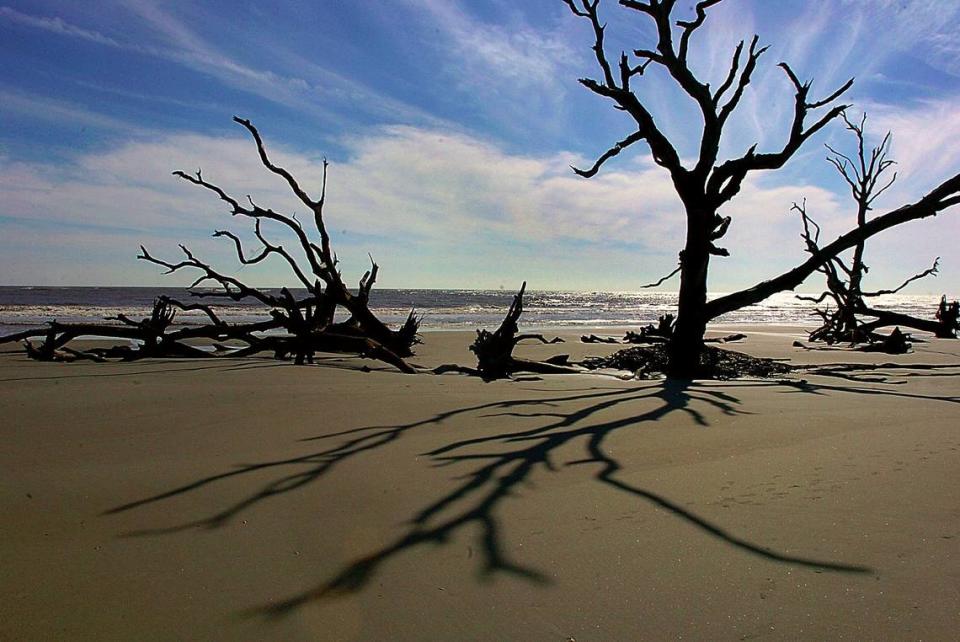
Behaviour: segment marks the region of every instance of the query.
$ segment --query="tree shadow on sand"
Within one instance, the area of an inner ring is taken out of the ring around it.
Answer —
[[[286,600],[257,609],[253,613],[273,617],[282,616],[311,601],[360,590],[371,581],[383,563],[406,551],[424,545],[441,545],[471,525],[479,526],[483,554],[479,571],[483,575],[507,573],[541,584],[549,581],[543,573],[509,557],[502,545],[503,526],[497,518],[495,509],[528,481],[537,468],[555,472],[564,466],[593,465],[599,467],[592,477],[607,487],[640,498],[729,545],[768,560],[827,571],[858,573],[873,572],[867,567],[784,554],[756,544],[734,534],[660,494],[628,483],[617,476],[623,466],[604,448],[605,441],[619,429],[657,421],[676,411],[688,414],[697,425],[709,425],[696,403],[705,404],[727,415],[745,414],[738,398],[729,393],[730,388],[779,385],[773,382],[744,382],[716,387],[712,384],[669,380],[643,390],[615,390],[590,393],[576,399],[592,399],[591,406],[571,412],[519,412],[506,409],[494,416],[516,416],[548,419],[544,425],[528,430],[495,433],[488,436],[457,441],[425,453],[441,466],[476,463],[476,467],[461,477],[458,486],[418,512],[410,521],[406,532],[381,549],[350,564],[331,579]],[[658,401],[655,408],[621,419],[585,425],[592,416],[621,404],[642,401]],[[584,457],[558,464],[554,456],[560,448],[577,441],[583,442]],[[492,446],[490,453],[475,449]],[[458,510],[453,505],[468,504]],[[544,401],[531,402],[542,406]]]
[[[620,479],[621,464],[605,449],[605,441],[618,430],[657,421],[676,411],[686,414],[697,425],[708,426],[704,410],[718,411],[729,416],[746,414],[733,390],[750,387],[777,387],[785,393],[815,394],[842,393],[877,395],[960,403],[960,396],[938,396],[910,393],[874,385],[900,383],[895,377],[920,376],[916,371],[902,372],[885,372],[875,367],[860,368],[871,372],[864,376],[845,367],[832,374],[827,368],[817,372],[822,380],[746,381],[722,383],[667,380],[639,388],[591,388],[564,392],[545,398],[504,400],[451,410],[422,420],[400,425],[363,427],[302,440],[306,442],[339,440],[334,445],[300,456],[244,465],[107,511],[116,514],[198,490],[209,485],[272,469],[284,472],[243,499],[210,516],[167,527],[134,531],[127,536],[157,535],[197,528],[215,529],[262,501],[302,488],[324,476],[336,466],[377,448],[386,447],[416,428],[447,423],[472,413],[491,419],[514,417],[544,421],[541,425],[525,430],[495,431],[485,436],[459,440],[423,453],[437,466],[474,466],[457,480],[455,488],[429,503],[412,517],[402,534],[382,548],[348,565],[330,579],[283,601],[256,609],[251,613],[279,617],[311,601],[363,589],[388,560],[423,545],[441,545],[449,542],[456,534],[480,527],[481,575],[505,573],[539,583],[548,582],[545,574],[512,558],[503,547],[504,525],[498,518],[496,509],[539,470],[555,472],[567,466],[596,465],[593,477],[603,485],[659,506],[689,525],[733,547],[771,561],[835,572],[870,573],[871,569],[857,565],[790,555],[753,543],[696,514],[664,496]],[[560,464],[555,460],[562,447],[582,443],[583,457]],[[618,413],[619,419],[603,421],[604,413],[624,404],[642,404],[643,412]],[[930,375],[958,366],[935,366]]]

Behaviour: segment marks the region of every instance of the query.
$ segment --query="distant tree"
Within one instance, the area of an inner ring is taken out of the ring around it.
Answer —
[[[742,291],[707,301],[708,273],[711,256],[729,256],[728,250],[717,245],[731,226],[731,218],[718,215],[719,208],[735,197],[750,172],[781,169],[806,141],[842,113],[848,105],[834,104],[853,84],[852,78],[821,100],[810,98],[811,83],[802,83],[787,62],[779,63],[794,91],[794,108],[788,134],[780,148],[760,153],[754,143],[740,156],[726,160],[719,159],[720,144],[729,118],[737,108],[766,47],[760,47],[758,35],[747,46],[743,40],[735,49],[727,75],[716,89],[696,75],[687,63],[691,38],[706,20],[708,10],[723,0],[700,0],[689,20],[676,20],[673,15],[677,0],[619,0],[619,5],[629,13],[640,14],[653,21],[657,36],[652,48],[635,49],[632,56],[622,51],[614,65],[604,47],[605,26],[598,13],[600,0],[562,0],[574,14],[590,23],[594,39],[593,50],[602,75],[599,80],[584,78],[579,82],[593,92],[609,100],[634,120],[637,129],[603,153],[589,169],[573,169],[586,179],[596,175],[604,163],[641,140],[647,145],[655,163],[667,171],[683,205],[686,222],[686,240],[679,257],[680,286],[676,324],[668,347],[670,376],[688,378],[702,374],[700,363],[706,324],[720,315],[761,301],[774,293],[793,288],[837,254],[857,245],[860,241],[897,224],[932,215],[960,201],[960,175],[951,178],[917,202],[880,216],[836,239],[794,269]],[[684,164],[673,142],[663,133],[649,109],[633,90],[630,83],[640,79],[651,65],[658,65],[697,106],[702,118],[698,155],[691,167]],[[806,120],[811,113],[826,107],[830,108],[809,125]]]
[[[935,320],[923,319],[900,313],[875,309],[869,301],[880,296],[898,293],[915,281],[938,273],[939,257],[933,261],[932,266],[906,279],[898,287],[871,291],[864,289],[864,278],[870,269],[865,262],[866,241],[862,240],[857,243],[851,256],[847,260],[837,255],[817,268],[825,277],[827,288],[817,297],[798,296],[799,299],[818,304],[828,301],[834,304],[834,309],[816,309],[824,323],[810,334],[810,340],[822,340],[830,343],[843,342],[857,343],[874,341],[876,329],[887,326],[902,326],[930,332],[940,337],[956,337],[956,328],[947,317]],[[856,139],[856,152],[852,156],[827,146],[831,154],[828,159],[848,186],[856,208],[856,223],[859,228],[865,225],[875,200],[896,182],[897,174],[888,172],[896,162],[888,158],[891,136],[889,131],[879,144],[868,151],[865,141],[866,113],[858,123],[851,121],[845,113],[843,118],[847,128]],[[800,214],[803,224],[803,238],[808,252],[815,256],[819,251],[820,228],[807,212],[806,204],[794,204],[793,209]]]

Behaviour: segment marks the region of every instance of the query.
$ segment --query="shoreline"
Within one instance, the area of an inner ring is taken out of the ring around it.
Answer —
[[[659,316],[676,308],[675,293],[655,292],[616,293],[571,291],[567,292],[528,292],[522,324],[537,331],[571,327],[586,330],[594,328],[637,327],[656,322]],[[131,295],[128,288],[87,288],[78,293],[66,294],[56,291],[27,291],[5,292],[0,287],[0,334],[42,326],[53,317],[65,322],[103,323],[104,318],[123,313],[134,318],[150,316],[155,293],[175,293],[177,289],[154,290],[148,287]],[[457,331],[498,325],[509,306],[513,293],[505,291],[395,290],[378,290],[371,309],[389,325],[401,325],[412,307],[424,317],[424,330]],[[819,321],[810,303],[797,300],[793,293],[781,293],[763,302],[723,316],[713,322],[719,325],[742,324],[784,324],[817,325]],[[897,294],[875,302],[877,309],[892,309],[922,318],[933,318],[939,299],[935,296]],[[229,322],[245,322],[264,318],[266,312],[257,304],[228,302],[218,307],[220,317]],[[176,322],[205,323],[203,314],[197,312],[178,314]]]
[[[342,355],[323,355],[314,366],[299,367],[265,358],[209,360],[168,359],[108,364],[31,362],[17,345],[0,350],[0,507],[6,518],[0,522],[0,639],[558,639],[774,638],[779,639],[949,639],[958,628],[956,556],[960,532],[960,438],[956,430],[960,342],[933,338],[906,355],[803,350],[789,345],[802,327],[763,325],[730,349],[802,363],[892,363],[892,367],[841,377],[806,375],[786,381],[627,381],[595,376],[525,376],[489,383],[458,375],[402,375],[379,363]],[[426,333],[413,363],[473,363],[471,331]],[[520,356],[600,354],[626,346],[574,342],[586,330],[573,327],[562,345],[520,345]]]

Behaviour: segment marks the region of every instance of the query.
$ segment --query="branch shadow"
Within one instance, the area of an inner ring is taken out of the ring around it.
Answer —
[[[268,368],[292,368],[317,367],[353,371],[390,371],[383,367],[373,367],[360,357],[346,357],[340,355],[314,357],[315,363],[310,366],[298,366],[289,361],[277,360],[270,357],[253,357],[235,358],[227,356],[200,360],[195,358],[173,359],[151,359],[147,362],[152,367],[131,369],[125,368],[107,372],[96,372],[102,368],[102,364],[81,363],[57,364],[58,368],[62,367],[83,369],[83,372],[66,372],[62,374],[0,378],[0,382],[59,381],[76,379],[119,378],[138,376],[162,375],[191,372],[212,371],[228,372]],[[121,365],[126,362],[114,362]]]
[[[437,467],[473,467],[457,479],[454,487],[421,508],[392,542],[346,566],[327,580],[282,601],[244,611],[245,616],[281,617],[312,601],[355,592],[365,587],[387,561],[423,545],[445,545],[458,533],[479,527],[480,575],[508,574],[541,584],[550,581],[544,573],[512,558],[503,544],[504,527],[496,510],[538,471],[557,472],[566,467],[589,465],[598,467],[592,477],[602,485],[653,504],[693,527],[739,550],[770,561],[832,572],[862,574],[874,572],[865,566],[788,554],[754,543],[693,512],[661,494],[626,482],[619,475],[623,468],[604,445],[610,436],[622,429],[650,425],[673,413],[684,413],[696,426],[709,427],[707,410],[728,416],[749,415],[734,392],[743,388],[772,387],[785,394],[834,394],[879,395],[960,404],[960,396],[927,395],[879,387],[874,379],[859,381],[846,372],[818,374],[818,380],[767,380],[724,382],[667,380],[638,387],[594,387],[563,391],[530,388],[528,392],[551,392],[553,396],[503,400],[457,408],[406,424],[369,426],[304,438],[300,442],[329,444],[305,455],[240,465],[235,468],[105,511],[105,515],[117,514],[199,490],[211,484],[235,480],[249,474],[276,469],[278,476],[241,500],[212,515],[171,526],[126,532],[127,537],[169,534],[197,528],[216,530],[262,501],[306,487],[340,465],[371,451],[388,446],[415,429],[446,424],[471,414],[494,421],[520,417],[540,424],[523,430],[495,430],[484,436],[460,439],[422,453]],[[583,457],[561,463],[556,460],[561,447],[582,443]],[[616,420],[604,419],[612,409],[627,404],[643,404],[642,412],[618,412]],[[892,377],[880,383],[898,383]]]
[[[526,399],[482,404],[444,412],[423,420],[391,426],[367,426],[301,439],[301,442],[325,441],[340,438],[339,443],[301,456],[250,463],[238,464],[234,469],[205,477],[161,493],[117,506],[106,511],[101,515],[113,515],[196,491],[215,483],[270,469],[298,468],[295,473],[281,475],[244,499],[210,516],[163,528],[144,529],[122,533],[126,537],[177,533],[195,528],[215,529],[226,525],[241,513],[259,503],[278,495],[296,490],[322,478],[336,466],[368,451],[385,446],[397,440],[407,432],[423,426],[442,423],[457,416],[496,407],[508,407],[513,404],[529,403]]]
[[[556,473],[560,468],[553,455],[563,446],[578,440],[584,441],[585,457],[563,463],[562,467],[593,464],[600,468],[593,476],[599,483],[649,502],[702,531],[738,549],[765,559],[825,571],[863,574],[874,572],[867,567],[799,556],[771,550],[736,535],[658,493],[628,483],[617,476],[623,467],[604,447],[605,440],[619,429],[657,421],[677,411],[687,414],[698,426],[709,426],[702,411],[692,407],[694,403],[705,404],[727,415],[748,414],[739,408],[740,400],[728,392],[729,388],[753,386],[778,386],[779,382],[744,382],[717,387],[710,383],[669,380],[643,390],[628,389],[585,395],[576,399],[593,398],[592,405],[570,413],[546,412],[521,413],[505,410],[491,417],[526,416],[550,419],[544,425],[524,431],[500,432],[487,436],[456,441],[425,453],[439,466],[474,463],[480,465],[461,477],[459,486],[420,510],[410,521],[406,532],[376,552],[357,560],[326,581],[285,600],[248,611],[247,615],[281,617],[310,602],[358,591],[372,581],[380,566],[395,556],[422,545],[443,545],[457,532],[472,524],[479,526],[482,555],[480,574],[508,573],[541,584],[550,582],[545,574],[510,558],[502,545],[502,527],[494,510],[540,467]],[[624,403],[653,400],[659,405],[640,414],[614,420],[584,425],[592,416]],[[476,452],[471,448],[511,445],[513,449]],[[471,506],[451,511],[455,504],[474,500]]]

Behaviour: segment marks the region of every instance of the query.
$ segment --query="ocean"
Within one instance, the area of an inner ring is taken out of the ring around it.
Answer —
[[[147,287],[92,287],[0,286],[0,335],[42,325],[51,318],[63,322],[101,322],[107,317],[123,313],[133,318],[149,317],[154,297],[163,294],[185,301],[192,299],[184,289]],[[676,307],[676,292],[591,292],[527,291],[520,325],[531,330],[565,326],[591,328],[646,325]],[[411,307],[423,316],[422,329],[441,330],[491,328],[499,324],[515,292],[495,290],[374,289],[370,306],[386,323],[402,323]],[[813,325],[818,321],[811,304],[798,300],[792,292],[778,294],[759,304],[733,312],[716,320],[718,324],[786,324]],[[898,294],[875,299],[877,308],[893,309],[925,318],[933,318],[940,297],[929,295],[908,295]],[[225,321],[240,322],[263,318],[265,311],[259,303],[252,302],[229,302],[221,307],[220,315]],[[203,313],[179,312],[175,323],[187,325],[205,322]]]

